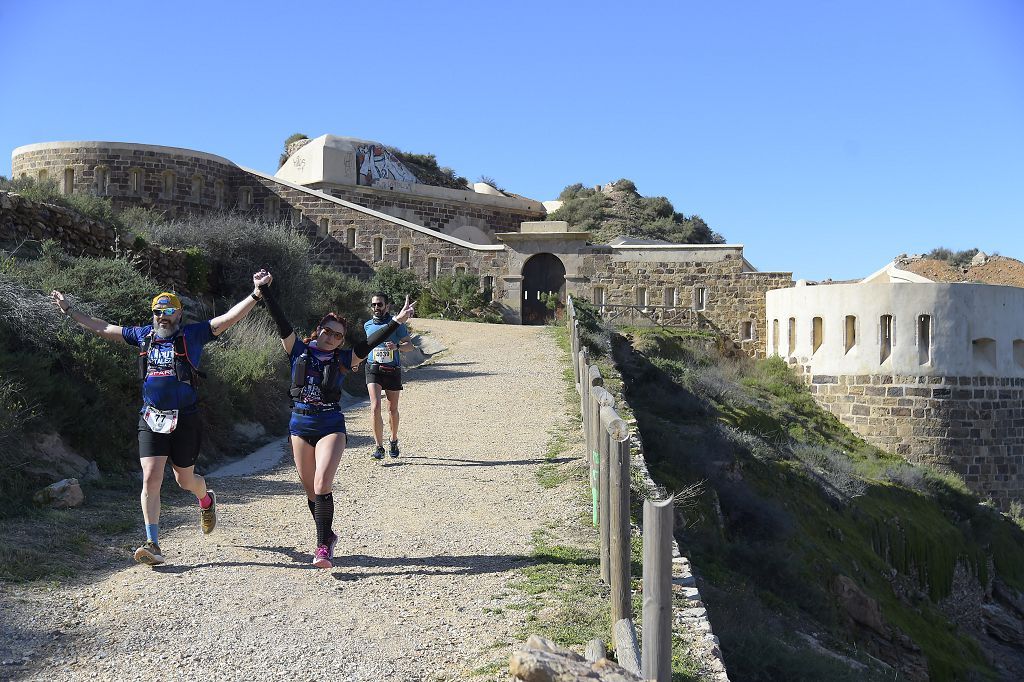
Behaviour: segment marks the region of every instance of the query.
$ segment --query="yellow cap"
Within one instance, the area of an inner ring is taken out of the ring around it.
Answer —
[[[171,307],[181,309],[182,307],[180,299],[175,294],[168,292],[162,292],[153,298],[151,306],[151,309],[161,309]]]

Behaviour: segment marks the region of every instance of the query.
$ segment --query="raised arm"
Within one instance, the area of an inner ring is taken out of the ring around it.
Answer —
[[[293,328],[287,319],[276,298],[268,285],[261,285],[260,289],[264,303],[278,329],[285,352],[290,354],[294,345],[296,338]]]
[[[50,294],[51,301],[63,313],[84,329],[102,338],[112,341],[123,341],[122,326],[113,325],[105,321],[72,309],[69,303],[60,291],[54,290]]]
[[[218,336],[242,319],[251,311],[260,297],[260,286],[272,282],[272,276],[265,270],[261,270],[253,275],[253,292],[243,300],[237,303],[225,313],[210,320],[211,329],[214,336]]]
[[[386,340],[402,324],[409,320],[414,314],[414,303],[410,303],[408,295],[407,295],[402,310],[383,328],[376,331],[368,337],[366,341],[356,343],[353,347],[353,354],[357,361],[361,361],[369,354],[372,349]]]

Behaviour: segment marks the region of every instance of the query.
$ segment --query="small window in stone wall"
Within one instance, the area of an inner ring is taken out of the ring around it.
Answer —
[[[290,216],[291,222],[292,227],[296,227],[300,226],[303,220],[303,210],[296,208],[292,208],[290,212]]]
[[[773,319],[772,324],[772,345],[771,350],[774,354],[779,355],[780,346],[779,345],[780,338],[779,321],[778,319]]]
[[[252,198],[252,189],[248,187],[240,187],[238,191],[238,208],[242,211],[247,211],[251,209],[253,203]]]
[[[593,289],[593,301],[596,306],[604,306],[605,302],[605,288],[601,286],[595,286]]]
[[[494,278],[493,276],[486,276],[482,278],[482,289],[483,297],[485,302],[490,302],[493,300]]]
[[[376,262],[382,261],[384,253],[383,252],[383,237],[373,237],[373,260]]]
[[[931,349],[932,319],[930,315],[919,315],[917,323],[917,343],[919,364],[928,364],[931,359]]]
[[[663,305],[670,308],[677,306],[677,293],[675,287],[666,287],[663,291]]]
[[[461,275],[465,275],[467,269],[465,265],[457,265],[454,270],[454,274],[457,276]]]
[[[893,317],[890,315],[883,315],[880,317],[879,330],[880,354],[880,362],[884,362],[891,356],[894,343],[893,334]]]
[[[346,229],[346,246],[351,249],[356,247],[356,228],[351,227]]]
[[[1013,340],[1013,355],[1014,361],[1019,368],[1024,368],[1024,340],[1020,339]]]
[[[104,196],[108,195],[110,174],[108,166],[97,166],[94,170],[94,190],[97,196]]]
[[[225,204],[225,186],[223,181],[217,180],[214,185],[215,199],[215,207],[218,209],[223,209]]]
[[[430,283],[437,279],[439,271],[439,259],[435,256],[430,256],[427,260],[427,278]]]
[[[170,200],[174,199],[175,194],[176,174],[172,171],[165,171],[162,175],[162,198],[166,200]]]
[[[410,264],[411,247],[405,246],[400,248],[400,268],[404,269],[409,268]]]
[[[647,290],[646,287],[637,287],[636,292],[636,305],[645,308],[648,304]]]
[[[812,354],[817,352],[823,342],[823,319],[820,317],[814,317],[812,320]]]
[[[264,210],[266,219],[271,222],[278,222],[280,219],[280,201],[278,197],[274,196],[269,196],[264,199]]]
[[[754,340],[754,325],[752,321],[743,321],[741,324],[741,331],[740,335],[741,341],[750,341]]]
[[[193,175],[191,181],[191,191],[190,200],[197,203],[201,201],[204,184],[204,180],[202,176],[198,175]]]
[[[38,173],[38,180],[40,183],[44,182],[48,180],[48,173],[47,169],[41,169]]]
[[[707,301],[707,289],[703,286],[695,286],[693,294],[693,306],[695,310],[702,311],[706,309]]]
[[[329,232],[329,218],[320,218],[318,225],[317,236],[322,237],[328,236]]]
[[[796,319],[791,317],[788,321],[788,337],[787,341],[788,345],[788,351],[787,355],[791,356],[795,354],[796,344]]]
[[[848,353],[856,344],[856,317],[852,315],[846,315],[844,322],[844,352]]]
[[[972,340],[972,352],[975,368],[984,371],[996,371],[997,352],[996,341],[990,338],[979,338]]]
[[[75,170],[72,168],[66,168],[63,173],[63,182],[61,190],[63,194],[68,195],[74,191],[75,175]]]

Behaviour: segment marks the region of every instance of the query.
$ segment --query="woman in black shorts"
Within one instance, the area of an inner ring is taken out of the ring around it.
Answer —
[[[263,287],[263,299],[278,328],[284,349],[289,355],[292,379],[290,393],[293,404],[289,428],[291,446],[296,466],[316,528],[317,543],[312,562],[318,568],[331,568],[337,536],[332,529],[334,507],[332,492],[332,483],[346,445],[345,421],[339,405],[342,378],[346,373],[355,369],[374,347],[383,341],[414,314],[414,308],[407,297],[403,308],[390,325],[351,348],[341,348],[347,329],[347,320],[333,312],[323,317],[310,338],[298,339],[270,289]]]

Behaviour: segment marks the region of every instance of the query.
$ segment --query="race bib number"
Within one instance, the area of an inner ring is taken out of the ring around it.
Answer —
[[[388,364],[394,361],[394,350],[386,348],[382,346],[378,346],[373,351],[373,362],[379,364]]]
[[[178,410],[173,410],[161,411],[147,405],[143,413],[144,420],[154,433],[168,434],[174,431],[178,417]]]

